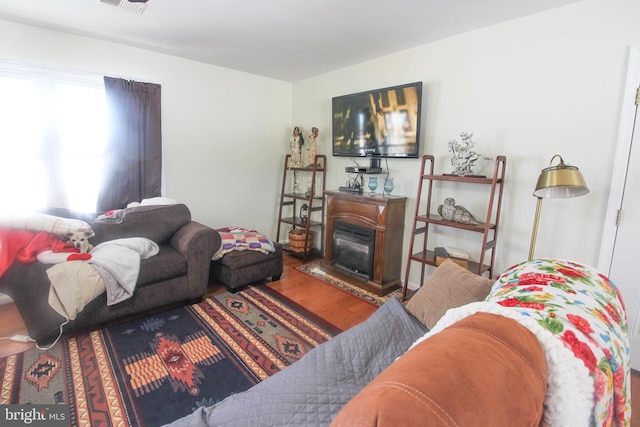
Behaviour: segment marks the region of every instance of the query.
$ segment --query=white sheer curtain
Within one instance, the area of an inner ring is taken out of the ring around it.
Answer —
[[[0,212],[28,211],[46,207],[62,207],[85,212],[95,211],[102,170],[106,137],[106,106],[102,76],[0,61]]]

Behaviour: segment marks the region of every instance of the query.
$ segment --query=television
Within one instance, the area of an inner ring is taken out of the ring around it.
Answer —
[[[332,156],[357,157],[371,157],[371,167],[379,167],[379,158],[419,158],[419,149],[422,93],[422,81],[407,84],[335,97],[332,98]]]

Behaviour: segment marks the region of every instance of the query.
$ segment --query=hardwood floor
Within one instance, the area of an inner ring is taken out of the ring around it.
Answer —
[[[17,309],[13,303],[0,305],[0,337],[3,337],[0,341],[0,357],[5,357],[14,354],[22,352],[34,347],[34,343],[24,343],[11,341],[7,338],[20,334],[27,335],[27,330]]]
[[[363,321],[375,311],[377,307],[323,282],[316,280],[309,280],[309,276],[294,269],[300,264],[300,260],[289,256],[284,256],[284,270],[281,281],[269,283],[269,286],[341,329],[345,330]]]
[[[376,307],[320,281],[312,279],[294,268],[300,264],[301,260],[285,255],[284,260],[284,270],[281,280],[267,285],[299,304],[338,327],[344,330],[363,321],[375,311]],[[26,328],[17,310],[13,304],[5,304],[0,306],[0,337],[10,337],[17,334],[27,334]],[[632,412],[631,427],[640,427],[640,373],[633,371],[631,382],[631,395],[636,397],[632,402]],[[21,352],[33,347],[33,343],[21,343],[3,339],[0,343],[0,357],[5,357],[9,355]],[[210,283],[209,294],[216,294],[225,290],[220,284]]]

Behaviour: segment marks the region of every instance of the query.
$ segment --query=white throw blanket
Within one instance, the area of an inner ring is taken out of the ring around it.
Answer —
[[[159,246],[152,240],[140,237],[132,237],[108,241],[95,246],[91,252],[92,258],[86,262],[93,265],[101,275],[105,283],[107,295],[107,305],[113,305],[128,299],[133,295],[139,275],[141,259],[147,259],[159,253]]]

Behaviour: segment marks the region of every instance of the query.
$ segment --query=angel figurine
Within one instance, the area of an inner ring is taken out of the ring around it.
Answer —
[[[308,157],[308,166],[313,166],[315,162],[315,157],[317,153],[317,144],[316,139],[317,141],[319,131],[317,127],[312,127],[312,132],[309,136]]]
[[[477,220],[467,209],[460,205],[455,205],[455,199],[449,197],[444,200],[444,204],[438,206],[438,212],[442,218],[446,220],[464,224],[478,225],[479,223]]]
[[[294,127],[292,135],[290,139],[290,145],[292,164],[295,167],[301,167],[302,163],[301,148],[304,143],[304,139],[301,131],[299,127]]]

